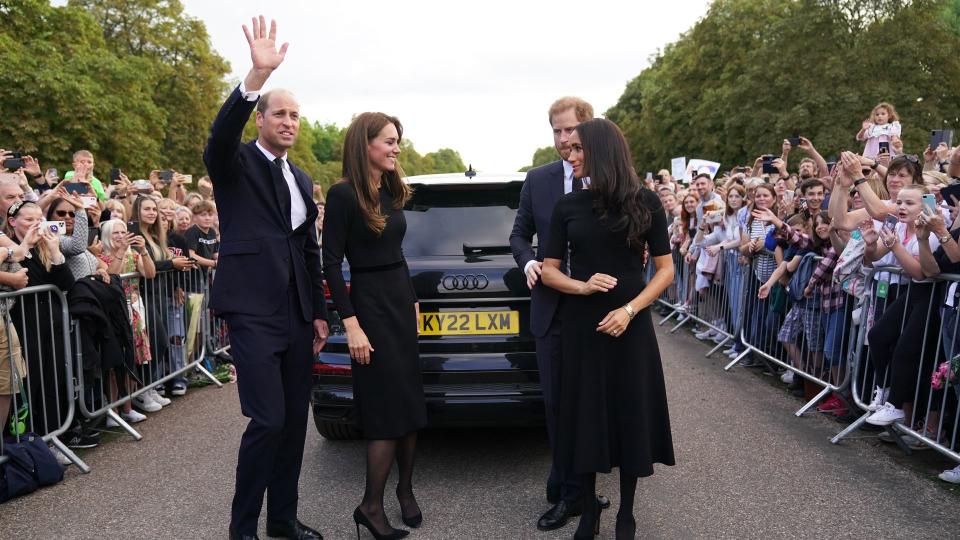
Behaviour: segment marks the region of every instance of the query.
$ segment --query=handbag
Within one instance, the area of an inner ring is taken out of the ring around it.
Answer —
[[[40,487],[52,485],[61,481],[64,476],[64,467],[58,463],[56,458],[39,435],[32,433],[26,433],[18,439],[7,438],[4,443],[4,453],[9,459],[0,466],[0,502],[32,492]]]

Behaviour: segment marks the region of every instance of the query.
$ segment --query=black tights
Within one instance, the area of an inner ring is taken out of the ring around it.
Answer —
[[[383,498],[386,483],[395,458],[398,466],[399,479],[397,489],[397,494],[404,517],[413,517],[420,512],[413,493],[412,480],[417,436],[415,432],[398,439],[372,440],[368,442],[366,466],[367,471],[365,491],[361,505],[361,510],[381,534],[389,534],[392,527],[384,511]]]
[[[636,489],[638,477],[624,473],[621,469],[620,474],[620,504],[616,521],[616,539],[621,540],[634,538],[636,528],[633,510]],[[581,475],[581,500],[582,514],[574,538],[593,538],[599,511],[596,493],[596,473]]]

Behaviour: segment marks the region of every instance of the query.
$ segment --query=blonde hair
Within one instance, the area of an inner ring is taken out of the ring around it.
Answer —
[[[881,102],[874,107],[871,112],[871,121],[872,121],[877,111],[882,108],[887,110],[889,118],[889,122],[899,121],[899,117],[893,105],[887,102]]]
[[[117,219],[111,219],[101,224],[101,242],[105,251],[112,251],[114,247],[112,244],[112,234],[117,226],[122,226],[124,230],[128,230],[126,224],[123,220]]]

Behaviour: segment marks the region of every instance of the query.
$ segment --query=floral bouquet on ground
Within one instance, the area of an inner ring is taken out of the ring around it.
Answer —
[[[960,368],[960,355],[956,355],[949,361],[941,363],[933,373],[931,379],[931,385],[933,389],[939,390],[952,383],[956,382]]]

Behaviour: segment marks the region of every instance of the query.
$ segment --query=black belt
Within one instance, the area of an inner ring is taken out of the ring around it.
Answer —
[[[383,265],[363,267],[357,267],[351,266],[350,269],[351,274],[356,274],[380,272],[398,269],[404,267],[407,263],[403,260]]]

